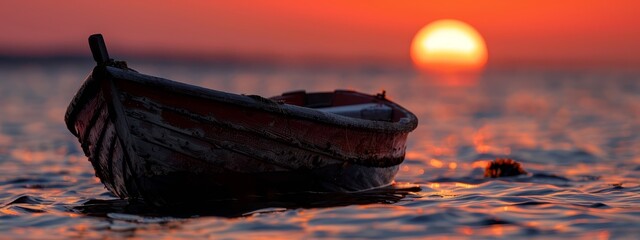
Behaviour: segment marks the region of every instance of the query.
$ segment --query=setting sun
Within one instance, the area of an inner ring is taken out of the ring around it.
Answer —
[[[414,38],[411,47],[411,56],[414,63],[418,69],[433,72],[459,72],[476,71],[482,69],[488,60],[487,51],[485,43],[481,35],[471,26],[463,22],[456,20],[440,20],[429,24],[421,29]]]

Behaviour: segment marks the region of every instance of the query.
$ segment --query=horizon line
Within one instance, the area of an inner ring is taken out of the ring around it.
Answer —
[[[242,54],[224,53],[196,56],[155,53],[153,54],[125,54],[113,59],[130,62],[140,62],[160,64],[184,64],[224,66],[245,66],[254,67],[258,66],[273,67],[304,67],[355,68],[372,68],[395,69],[399,70],[415,68],[409,57],[405,60],[377,58],[354,57],[354,58],[318,56],[292,57],[284,57],[271,54]],[[484,69],[524,68],[577,69],[586,68],[640,69],[638,62],[615,59],[602,60],[592,59],[573,59],[569,60],[547,59],[517,59],[519,58],[494,60],[490,60]],[[0,53],[0,64],[21,63],[42,63],[55,61],[62,62],[81,62],[94,63],[91,54],[65,53],[28,54]]]

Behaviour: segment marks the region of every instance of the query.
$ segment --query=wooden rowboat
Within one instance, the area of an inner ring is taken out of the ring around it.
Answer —
[[[407,136],[418,124],[414,114],[385,98],[384,94],[368,95],[352,91],[309,93],[302,91],[288,93],[269,99],[221,92],[142,74],[130,69],[122,62],[110,60],[101,35],[95,34],[88,39],[97,64],[69,105],[65,117],[68,129],[78,138],[84,152],[94,167],[96,175],[111,192],[122,198],[143,199],[148,203],[156,205],[169,205],[209,198],[223,198],[297,192],[344,192],[361,191],[391,184],[404,158]]]

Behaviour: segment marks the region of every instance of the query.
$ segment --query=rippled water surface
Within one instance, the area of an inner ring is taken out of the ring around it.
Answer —
[[[103,187],[75,139],[65,128],[62,120],[68,103],[92,66],[88,63],[8,63],[0,64],[0,238],[134,237],[261,238],[391,238],[449,237],[456,238],[515,238],[530,237],[549,238],[582,237],[594,239],[621,238],[638,239],[640,231],[640,73],[631,71],[488,70],[475,84],[452,86],[423,79],[410,72],[369,69],[337,70],[238,68],[225,69],[200,66],[129,63],[136,69],[145,73],[230,92],[271,96],[292,90],[322,91],[337,89],[352,89],[373,94],[385,89],[389,98],[414,112],[421,124],[409,137],[406,157],[393,187],[360,194],[318,194],[283,196],[281,201],[215,201],[197,209],[152,210],[140,203],[118,200]],[[483,179],[483,169],[487,162],[498,157],[508,157],[518,160],[528,172],[527,176],[493,179]]]

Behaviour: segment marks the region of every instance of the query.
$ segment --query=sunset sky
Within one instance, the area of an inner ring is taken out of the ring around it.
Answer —
[[[610,1],[569,0],[565,1],[393,1],[296,1],[292,0],[272,1],[32,1],[0,1],[0,55],[37,56],[63,54],[88,54],[86,39],[88,35],[99,32],[104,34],[112,53],[117,51],[121,55],[145,55],[187,57],[210,57],[219,55],[264,56],[285,59],[364,59],[404,64],[410,62],[409,49],[413,37],[422,26],[439,19],[455,19],[463,21],[476,28],[486,41],[490,64],[515,62],[572,63],[640,64],[640,27],[639,2],[630,0]]]

